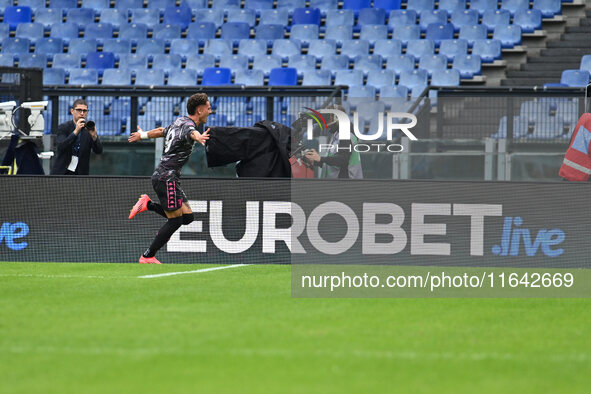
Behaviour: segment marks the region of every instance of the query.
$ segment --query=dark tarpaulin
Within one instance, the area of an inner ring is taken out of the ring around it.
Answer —
[[[236,168],[238,177],[291,177],[291,167],[289,161],[289,157],[291,142],[291,128],[275,122],[265,120],[257,123],[252,127],[210,127],[210,138],[206,144],[206,154],[209,167],[221,166],[240,161]]]

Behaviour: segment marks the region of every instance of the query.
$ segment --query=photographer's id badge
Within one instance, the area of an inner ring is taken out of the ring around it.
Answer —
[[[67,169],[68,170],[74,173],[77,167],[79,158],[76,156],[72,155],[71,161]]]

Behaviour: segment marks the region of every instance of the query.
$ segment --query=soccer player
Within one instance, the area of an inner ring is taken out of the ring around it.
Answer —
[[[179,181],[182,166],[188,161],[193,149],[195,140],[203,145],[209,138],[209,128],[202,134],[196,130],[198,124],[206,122],[207,118],[212,112],[209,100],[205,93],[198,93],[191,96],[187,103],[187,115],[176,119],[172,124],[165,128],[160,127],[149,131],[144,131],[138,127],[138,132],[131,133],[128,142],[134,142],[149,138],[165,138],[163,153],[160,162],[152,176],[152,184],[160,203],[155,203],[144,193],[130,211],[129,220],[137,214],[147,210],[153,211],[166,218],[167,222],[161,227],[151,245],[139,259],[139,264],[161,264],[155,257],[156,252],[165,245],[176,230],[182,225],[187,225],[195,219]]]

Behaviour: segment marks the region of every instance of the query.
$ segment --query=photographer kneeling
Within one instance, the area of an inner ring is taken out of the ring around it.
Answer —
[[[74,119],[59,125],[56,134],[55,146],[57,151],[51,173],[53,175],[89,175],[89,163],[91,150],[98,154],[102,154],[103,148],[97,133],[95,122],[86,120],[88,113],[88,106],[85,100],[77,98],[74,102],[70,111]]]

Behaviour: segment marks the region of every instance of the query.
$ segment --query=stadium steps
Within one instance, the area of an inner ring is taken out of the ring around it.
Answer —
[[[556,83],[560,82],[562,72],[566,69],[578,69],[580,65],[580,61],[583,55],[587,54],[591,54],[591,40],[588,39],[591,35],[591,10],[586,10],[584,14],[579,14],[583,17],[578,21],[578,26],[571,24],[565,27],[564,32],[554,39],[547,41],[545,47],[540,49],[538,56],[532,55],[527,57],[525,63],[521,64],[518,70],[506,71],[506,78],[501,81],[501,86],[541,86],[547,83]]]

